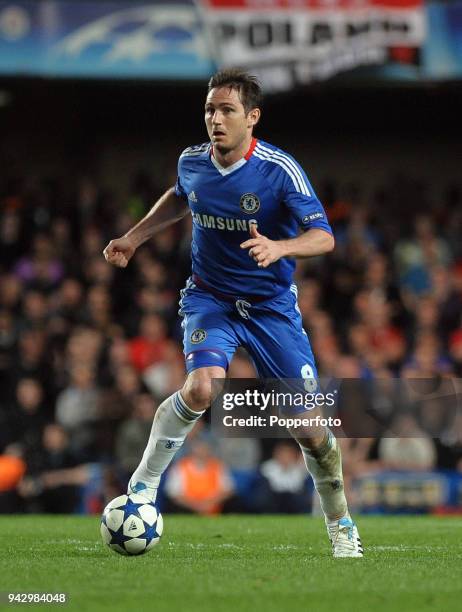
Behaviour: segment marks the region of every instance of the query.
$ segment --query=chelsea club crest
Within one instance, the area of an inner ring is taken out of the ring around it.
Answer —
[[[197,344],[202,342],[206,339],[207,335],[206,331],[203,329],[198,328],[193,331],[190,337],[192,343]]]
[[[248,214],[252,214],[258,211],[260,207],[260,201],[257,195],[252,193],[246,193],[241,196],[240,201],[240,207],[244,213]]]

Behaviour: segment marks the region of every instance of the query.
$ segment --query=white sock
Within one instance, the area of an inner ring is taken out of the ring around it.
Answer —
[[[335,437],[331,431],[327,429],[327,436],[325,441],[318,449],[312,450],[304,447],[300,445],[304,458],[306,466],[313,479],[315,487],[319,495],[320,499],[321,507],[325,516],[326,524],[334,523],[345,516],[349,516],[347,503],[344,492],[342,465],[340,448]]]
[[[155,414],[149,440],[140,463],[130,479],[128,487],[128,493],[136,492],[149,497],[154,503],[161,476],[168,466],[176,453],[182,445],[187,435],[192,429],[197,421],[205,411],[196,412],[187,407],[179,391],[161,403]]]

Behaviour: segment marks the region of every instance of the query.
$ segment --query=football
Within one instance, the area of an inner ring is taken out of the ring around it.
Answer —
[[[140,555],[150,550],[159,542],[163,529],[163,519],[161,514],[153,503],[139,495],[134,494],[119,496],[111,501],[104,509],[101,519],[101,534],[103,542],[113,551],[123,555]]]

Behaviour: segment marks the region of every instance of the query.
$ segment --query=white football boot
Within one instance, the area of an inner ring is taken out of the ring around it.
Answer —
[[[345,516],[340,520],[327,524],[327,530],[332,546],[333,558],[359,558],[363,557],[363,548],[356,525],[350,517]]]
[[[137,482],[132,484],[131,479],[128,484],[127,491],[127,495],[135,494],[140,495],[148,499],[152,503],[156,502],[157,493],[157,489],[149,486],[142,482]]]

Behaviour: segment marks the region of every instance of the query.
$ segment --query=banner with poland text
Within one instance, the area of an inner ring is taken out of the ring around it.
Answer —
[[[261,78],[266,90],[284,90],[294,86],[328,78],[361,66],[377,66],[406,65],[412,68],[413,78],[418,78],[422,47],[425,41],[427,29],[424,0],[201,0],[203,16],[207,23],[217,64],[223,67],[236,65],[253,70]]]

